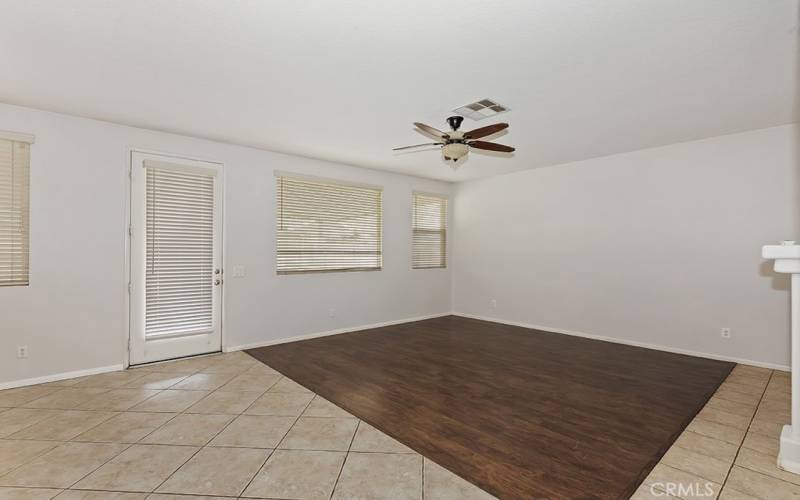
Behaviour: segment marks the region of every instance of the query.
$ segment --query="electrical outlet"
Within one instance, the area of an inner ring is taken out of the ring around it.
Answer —
[[[20,359],[24,359],[28,358],[28,346],[18,346],[17,349],[17,358]]]
[[[334,318],[336,315],[336,310],[334,308],[330,308],[332,309],[329,309],[329,316],[330,318]]]
[[[720,332],[721,338],[726,339],[730,339],[731,337],[731,330],[732,329],[724,327],[726,328],[721,328]]]
[[[233,277],[244,277],[246,274],[246,269],[244,265],[234,265],[233,268]]]
[[[497,300],[495,299],[493,299],[490,301],[491,307],[493,310],[497,308]]]

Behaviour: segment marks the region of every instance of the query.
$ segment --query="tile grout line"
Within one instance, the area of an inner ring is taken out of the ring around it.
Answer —
[[[126,448],[104,463],[99,467],[93,470],[88,474],[75,483],[73,483],[70,487],[66,488],[69,490],[79,482],[98,470],[129,449],[138,444],[138,443],[129,444]],[[157,428],[156,430],[166,425],[179,415],[181,413],[176,413],[174,416],[162,425]],[[187,462],[198,453],[202,448],[198,448],[198,450],[187,459]],[[150,492],[146,493],[149,496],[159,487],[163,484],[163,482]],[[131,406],[131,408],[138,405],[151,398],[147,398],[142,401]],[[165,391],[162,390],[150,397],[152,398]],[[183,466],[186,462],[184,462],[181,466],[172,473],[167,479],[173,475],[179,468]],[[151,434],[152,432],[140,439],[140,441]],[[199,371],[192,374],[192,375],[200,372]]]
[[[420,455],[422,459],[421,462],[422,462],[421,479],[421,500],[425,500],[425,462],[426,458],[422,455]]]
[[[128,412],[141,413],[171,413],[174,415],[165,422],[140,438],[135,444],[139,444],[145,439],[174,420],[180,415],[184,413],[185,409],[182,411],[162,412],[154,411],[136,411],[132,409],[148,400],[146,400],[134,405],[126,411]],[[164,393],[165,391],[169,390],[176,385],[186,379],[201,372],[201,370],[188,375],[181,380],[173,384],[162,390],[157,394],[152,397],[154,397]],[[161,373],[159,372],[147,372],[150,373]],[[188,407],[192,407],[191,403]],[[208,394],[209,396],[213,391]]]
[[[24,431],[38,424],[43,423],[52,419],[53,418],[58,416],[58,412],[68,411],[70,410],[50,409],[36,409],[24,408],[18,407],[20,408],[10,408],[11,410],[16,409],[25,409],[45,411],[51,411],[55,413],[41,420],[33,422],[7,436],[0,438],[0,440],[6,440],[11,441],[20,440],[24,440],[26,439],[12,438],[13,435]],[[39,441],[50,441],[63,442],[65,441],[54,440],[38,439],[28,439],[26,440]]]
[[[39,487],[42,489],[57,489],[62,490],[57,496],[62,494],[65,491],[71,490],[78,483],[104,466],[135,445],[148,445],[148,443],[127,443],[101,442],[97,443],[89,441],[74,441],[77,437],[105,423],[119,415],[127,412],[131,412],[131,408],[140,404],[147,400],[160,394],[182,381],[183,379],[165,389],[159,390],[154,394],[143,400],[136,403],[129,408],[121,410],[99,409],[86,409],[88,410],[74,409],[62,410],[42,408],[34,408],[12,407],[7,409],[27,409],[43,411],[81,411],[108,412],[113,414],[113,415],[94,426],[65,441],[55,440],[32,440],[35,441],[49,441],[57,444],[51,448],[37,455],[2,474],[3,476],[10,474],[16,470],[29,464],[44,455],[66,444],[99,444],[112,445],[117,444],[125,446],[120,452],[115,454],[107,460],[83,476],[66,488],[62,487]],[[152,433],[166,425],[179,415],[184,414],[187,409],[179,412],[146,412],[149,413],[174,413],[173,417],[140,439],[144,439]],[[51,395],[66,389],[72,388],[72,386],[62,386],[49,393],[38,398],[34,398],[21,404],[28,404],[34,401]],[[206,369],[211,365],[208,365],[194,372],[184,372],[189,374],[184,377],[184,379],[202,372],[202,370]],[[116,389],[136,389],[138,388],[116,387],[112,387],[94,396],[101,395]],[[233,414],[231,421],[212,438],[212,440],[237,418],[242,414]],[[51,416],[17,431],[17,433],[39,423],[50,419],[58,415],[51,415]],[[143,376],[135,378],[134,380],[142,378],[152,373],[157,373],[170,374],[167,372],[151,372],[147,371]],[[233,376],[231,380],[243,374],[252,368],[247,368]],[[198,447],[197,452],[190,457],[189,460],[198,452],[207,446]],[[20,441],[18,440],[0,439],[3,441]],[[215,390],[209,391],[209,395],[219,390]],[[150,495],[154,492],[150,492],[146,495]],[[106,491],[104,490],[94,490],[97,491]],[[239,393],[244,391],[235,391]],[[9,486],[13,488],[18,486]],[[76,491],[84,491],[82,490],[73,490]]]
[[[95,425],[81,432],[74,436],[63,441],[59,440],[40,439],[37,440],[43,441],[73,442],[81,442],[73,440],[83,434],[90,431],[99,426],[118,416],[121,412],[111,411],[112,415],[105,419],[99,422]],[[54,415],[34,424],[34,425],[38,425],[40,423],[44,423],[60,415]],[[29,440],[38,441],[32,438],[26,439],[12,439],[13,434],[7,438],[12,438],[11,440]],[[34,426],[31,426],[14,433],[15,434]],[[80,410],[58,410],[61,411],[82,411]]]
[[[720,494],[724,490],[730,476],[731,472],[736,465],[736,461],[743,446],[753,422],[760,407],[770,383],[774,375],[774,370],[771,370],[769,376],[760,396],[759,399],[741,442],[738,446],[732,462],[720,487]]]
[[[248,405],[242,413],[242,415],[246,415],[248,410],[253,407],[259,399],[261,399],[264,395],[268,393],[270,389],[276,385],[284,376],[276,372],[280,375],[276,380],[265,389],[263,393],[260,394],[253,402]],[[305,408],[302,410],[305,411]]]
[[[274,454],[277,448],[273,448],[267,455],[263,462],[258,468],[253,476],[248,480],[246,485],[242,489],[236,497],[237,498],[243,498],[243,496],[252,483],[262,470],[265,465]]]
[[[132,444],[124,447],[120,452],[115,454],[107,460],[97,467],[93,469],[89,472],[73,483],[65,488],[63,489],[68,490],[93,473],[98,470],[123,453],[132,446]]]
[[[22,467],[34,461],[44,455],[54,450],[64,444],[64,442],[56,442],[57,444],[51,448],[47,449],[36,455],[29,460],[22,463],[16,466],[1,474],[0,475],[0,480],[7,475],[12,473]],[[0,487],[4,487],[1,483]]]
[[[263,469],[266,464],[279,448],[280,445],[294,426],[316,397],[316,393],[315,396],[307,403],[296,417],[292,424],[278,441],[254,475],[253,475],[237,497],[242,499],[242,496],[247,490],[255,479]],[[280,373],[280,376],[258,399],[268,392],[270,388],[274,387],[281,379],[286,377]],[[251,407],[256,402],[254,401],[245,411]]]
[[[176,412],[175,411],[169,419],[162,424],[158,426],[143,436],[137,441],[131,444],[148,444],[140,442],[145,439],[155,432],[171,422],[181,414]],[[169,414],[166,412],[155,412],[161,414]],[[189,446],[188,444],[183,446]],[[153,442],[149,444],[154,444]]]
[[[345,456],[334,484],[328,499],[332,499],[337,487],[343,471],[349,457],[354,440],[359,428],[362,421],[360,418],[358,421],[352,437],[348,446]]]
[[[158,485],[148,494],[148,496],[152,495],[170,479],[183,467],[203,450],[208,447],[210,443],[234,422],[239,416],[243,415],[243,413],[249,406],[239,414],[234,414],[232,418],[213,436],[203,445],[199,447],[192,455],[171,473]],[[181,415],[198,415],[185,412],[191,408],[191,407],[213,394],[221,389],[222,385],[218,388],[210,391],[209,394],[189,406],[182,411],[176,414],[173,418],[144,437],[140,439],[140,441],[144,439],[157,431],[167,425],[167,424]],[[224,385],[251,369],[249,368],[230,378]],[[191,375],[199,374],[203,371],[201,370]],[[263,393],[259,397],[259,398],[269,390],[265,389]]]
[[[3,473],[0,478],[4,477],[25,466],[31,463],[37,459],[67,444],[115,444],[126,445],[119,453],[115,454],[107,460],[77,480],[66,487],[40,487],[46,489],[62,489],[66,490],[70,488],[115,458],[132,446],[134,444],[124,443],[88,443],[68,441],[57,441],[53,440],[49,442],[58,443],[58,444],[36,456]],[[22,487],[20,486],[9,486],[12,487]],[[1,488],[6,486],[0,485]],[[48,440],[40,440],[43,441],[50,441]]]
[[[731,469],[734,465],[739,452],[745,439],[749,428],[749,423],[748,428],[744,430],[744,435],[741,441],[737,444],[736,453],[730,465],[727,470],[726,475],[722,482],[719,483],[721,492],[726,482]],[[716,483],[717,482],[708,478],[701,476],[695,471],[688,470],[675,466],[663,463],[663,458],[656,464],[666,467],[694,475],[704,480]],[[752,423],[761,401],[762,400],[771,379],[773,371],[770,371],[770,375],[765,383],[758,401],[756,404],[750,417]],[[674,442],[673,446],[711,458],[717,458],[712,456],[701,453],[690,448],[686,448]],[[717,438],[700,434],[700,435],[708,438],[725,442],[729,444],[733,444]],[[745,404],[743,403],[722,398],[720,399],[738,404]],[[694,432],[686,428],[683,432]],[[712,397],[717,397],[716,390]],[[665,493],[661,488],[655,488],[658,490]],[[723,383],[727,382],[728,378],[727,376]],[[717,424],[721,426],[726,424]]]

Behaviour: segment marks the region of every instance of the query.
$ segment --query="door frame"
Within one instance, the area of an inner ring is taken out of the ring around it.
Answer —
[[[124,217],[122,229],[124,237],[124,257],[123,262],[124,278],[122,286],[125,333],[123,340],[123,369],[131,367],[132,318],[131,283],[132,276],[131,261],[132,255],[130,227],[132,223],[133,208],[132,183],[133,155],[137,153],[155,155],[180,161],[199,162],[214,164],[219,167],[219,178],[222,184],[220,191],[220,222],[221,258],[223,274],[223,285],[220,291],[220,352],[225,352],[226,338],[225,327],[225,300],[224,271],[227,267],[226,254],[227,242],[225,217],[226,209],[225,183],[226,177],[225,163],[219,160],[136,147],[128,147],[125,151],[125,182]],[[186,356],[202,356],[206,354]]]

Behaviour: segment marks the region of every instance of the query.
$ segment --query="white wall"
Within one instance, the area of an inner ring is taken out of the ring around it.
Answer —
[[[800,239],[798,228],[798,129],[793,126],[782,126],[499,176],[458,185],[455,202],[454,308],[456,312],[721,356],[781,365],[789,364],[788,279],[775,275],[760,255],[760,246],[784,239]],[[732,339],[720,339],[720,327],[732,327]]]
[[[225,266],[244,265],[248,274],[243,278],[227,278],[225,288],[224,345],[232,347],[328,330],[450,312],[451,270],[411,270],[411,190],[451,193],[450,184],[168,134],[0,104],[0,129],[36,134],[36,141],[31,150],[31,274],[29,287],[0,287],[0,383],[60,373],[122,364],[126,356],[125,346],[127,335],[124,274],[126,177],[129,149],[138,148],[225,162]],[[274,169],[384,186],[384,271],[290,276],[276,276],[274,259]],[[16,346],[29,346],[29,359],[16,360]],[[329,317],[330,308],[337,310],[334,318]]]
[[[453,271],[410,269],[410,191],[452,192],[449,184],[0,104],[0,129],[35,133],[31,173],[31,286],[0,288],[0,383],[122,364],[126,356],[125,290],[124,273],[126,172],[129,148],[141,148],[225,162],[226,267],[246,265],[247,276],[225,281],[225,346],[234,347],[328,330],[443,313],[457,312],[784,366],[788,361],[788,282],[759,257],[761,244],[789,238],[800,239],[797,127],[785,126],[515,173],[458,185],[454,198],[451,239]],[[274,169],[385,186],[384,271],[276,277],[274,270]],[[15,359],[17,345],[29,346],[30,359]],[[733,328],[733,339],[720,340],[719,327]]]

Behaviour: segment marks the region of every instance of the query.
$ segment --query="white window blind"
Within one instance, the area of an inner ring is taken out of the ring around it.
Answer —
[[[4,139],[0,138],[0,286],[29,285],[29,158],[30,146],[29,142]]]
[[[319,180],[311,180],[281,176],[276,176],[277,218],[277,274],[342,271],[380,270],[382,266],[382,190],[377,188],[343,184]]]
[[[447,212],[447,199],[440,196],[417,193],[413,193],[412,222],[413,231],[412,254],[412,268],[416,269],[433,268],[446,268]]]
[[[214,230],[214,175],[157,167],[163,163],[146,161],[146,293],[145,336],[161,336],[202,332],[213,328]]]

